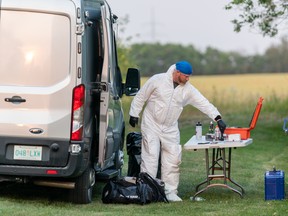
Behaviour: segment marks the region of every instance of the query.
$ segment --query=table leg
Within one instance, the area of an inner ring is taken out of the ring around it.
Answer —
[[[245,192],[244,188],[239,184],[232,179],[231,176],[231,165],[232,159],[231,161],[232,157],[231,159],[232,155],[232,148],[229,148],[229,154],[228,158],[229,156],[228,163],[228,177],[227,177],[231,183],[232,183],[240,188],[242,192],[243,195]]]
[[[244,191],[243,187],[231,179],[231,159],[232,149],[230,148],[229,147],[228,160],[226,160],[225,148],[220,148],[222,149],[217,149],[217,153],[215,158],[215,149],[213,149],[212,156],[211,165],[210,167],[209,160],[209,150],[205,149],[206,172],[206,180],[205,180],[196,186],[196,192],[193,197],[193,201],[200,194],[211,187],[215,187],[218,186],[227,188],[238,194],[242,197],[244,192]],[[232,183],[237,186],[241,189],[241,192],[238,190],[232,187],[227,184],[227,180],[228,180]],[[223,184],[219,183],[210,184],[213,179],[223,179]],[[215,175],[215,170],[221,170],[223,174],[219,175]],[[203,189],[199,190],[199,187],[204,184],[208,184]],[[222,160],[222,167],[219,162]],[[210,174],[211,171],[211,176]]]
[[[214,167],[216,162],[215,153],[215,149],[213,149],[212,154],[212,166],[211,167],[212,171],[212,175],[214,175],[215,171],[213,167]],[[217,151],[218,153],[218,148]]]
[[[210,183],[209,175],[210,171],[208,170],[210,170],[209,165],[209,153],[208,149],[205,149],[205,154],[206,170],[206,180],[203,181],[196,186],[196,192],[198,192],[200,186],[206,183],[207,183],[208,186]],[[213,162],[213,159],[212,160]]]

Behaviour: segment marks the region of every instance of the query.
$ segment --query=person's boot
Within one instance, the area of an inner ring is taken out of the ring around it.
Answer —
[[[175,202],[182,201],[182,199],[174,193],[170,193],[166,195],[167,198],[169,202]]]

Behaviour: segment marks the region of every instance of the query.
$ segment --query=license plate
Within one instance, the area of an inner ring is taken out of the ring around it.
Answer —
[[[15,145],[14,148],[14,157],[12,157],[16,160],[28,160],[37,161],[41,161],[42,157],[42,147],[40,146],[27,146]]]

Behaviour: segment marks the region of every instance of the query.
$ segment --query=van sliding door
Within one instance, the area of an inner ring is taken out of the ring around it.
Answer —
[[[113,116],[113,112],[110,108],[113,101],[110,97],[111,96],[110,91],[110,85],[109,76],[111,68],[111,38],[109,21],[109,12],[105,5],[101,7],[101,12],[103,27],[104,51],[104,55],[101,80],[102,83],[106,83],[107,88],[101,92],[100,99],[100,103],[99,134],[99,162],[101,167],[105,167],[107,163],[110,162],[106,160],[106,156],[108,149],[106,148],[107,142],[107,136],[110,134],[107,134],[109,126],[109,121]]]

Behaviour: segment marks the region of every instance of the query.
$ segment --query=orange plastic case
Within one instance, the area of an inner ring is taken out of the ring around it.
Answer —
[[[261,97],[260,97],[257,104],[252,118],[250,123],[250,127],[248,128],[229,127],[226,128],[224,133],[228,135],[229,134],[240,134],[241,138],[241,140],[245,140],[249,138],[250,138],[250,131],[255,128],[260,112],[261,111],[263,98]]]

